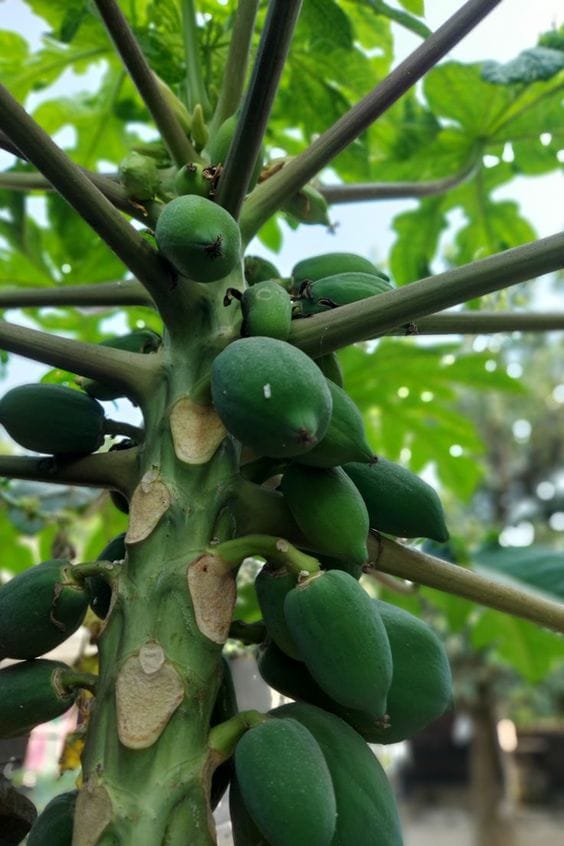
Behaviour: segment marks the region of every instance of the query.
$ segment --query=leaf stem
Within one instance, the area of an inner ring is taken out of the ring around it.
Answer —
[[[450,312],[444,311],[421,319],[415,324],[416,334],[425,335],[464,334],[483,334],[499,332],[542,332],[564,330],[564,313],[531,312],[527,313],[509,312]],[[400,329],[396,329],[393,334],[407,335],[405,326]]]
[[[61,287],[0,289],[0,309],[44,306],[48,307],[67,306],[90,307],[101,307],[106,306],[113,307],[138,305],[143,306],[152,306],[153,302],[145,288],[134,279],[126,279],[113,282],[82,285],[70,285]]]
[[[227,118],[234,114],[240,103],[246,75],[252,39],[259,0],[239,0],[235,15],[228,54],[223,74],[222,86],[214,113],[209,123],[209,130],[211,136]]]
[[[468,0],[465,4],[389,74],[380,84],[350,109],[303,152],[294,158],[269,179],[258,186],[244,203],[241,216],[241,228],[244,242],[248,243],[268,218],[305,184],[350,144],[409,89],[496,6],[502,0]]]
[[[495,609],[514,615],[560,632],[564,632],[564,603],[547,600],[534,593],[483,576],[471,570],[446,562],[422,552],[402,545],[385,537],[371,535],[368,542],[369,560],[373,568],[448,593],[453,594]]]
[[[559,233],[426,278],[403,287],[319,314],[306,319],[293,321],[289,341],[315,357],[319,356],[356,342],[377,337],[404,324],[444,309],[561,268],[564,263],[564,233]]]
[[[137,467],[137,448],[133,448],[126,450],[116,450],[111,452],[99,453],[71,460],[64,460],[50,456],[33,457],[29,456],[0,456],[0,477],[23,479],[65,485],[74,485],[115,490],[127,496],[131,495],[138,480]]]
[[[267,14],[249,84],[241,109],[241,113],[218,186],[217,202],[224,207],[237,219],[239,214],[260,149],[294,30],[303,0],[270,0]]]
[[[126,19],[115,0],[94,0],[111,38],[123,62],[138,90],[175,162],[179,166],[198,158],[190,142],[177,118],[162,95],[154,75],[146,60]]]
[[[210,106],[201,71],[198,29],[195,6],[193,0],[182,0],[181,6],[182,14],[182,30],[186,67],[186,80],[185,84],[186,100],[190,114],[199,103],[206,115],[210,113]]]

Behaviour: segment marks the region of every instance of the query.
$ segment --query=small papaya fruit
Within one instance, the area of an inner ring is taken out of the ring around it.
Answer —
[[[291,275],[292,279],[292,292],[297,294],[302,283],[306,281],[311,282],[338,274],[354,272],[373,275],[389,282],[389,277],[380,270],[369,260],[356,254],[343,252],[332,252],[306,258],[300,261],[293,267]]]
[[[229,808],[233,841],[234,846],[269,846],[268,842],[258,828],[247,809],[243,800],[237,779],[234,775],[231,780],[229,794]]]
[[[299,349],[279,339],[260,337],[251,337],[233,341],[216,357],[212,365],[211,388],[213,402],[219,416],[229,432],[245,445],[250,447],[259,455],[275,457],[295,456],[313,448],[324,436],[329,424],[332,405],[331,395],[325,379],[313,361]]]
[[[132,150],[121,162],[118,169],[118,175],[128,197],[136,202],[144,202],[152,199],[158,191],[160,180],[156,162],[152,157],[146,156]]]
[[[336,801],[329,770],[319,746],[312,735],[302,724],[291,718],[269,719],[247,731],[237,744],[234,757],[236,774],[243,802],[258,829],[272,846],[331,846],[336,826]]]
[[[242,296],[241,304],[243,319],[241,334],[245,336],[263,336],[287,340],[290,332],[292,316],[292,302],[288,293],[279,283],[273,280],[266,280],[246,289]]]
[[[342,369],[335,353],[330,353],[315,359],[316,363],[326,377],[339,387],[344,388],[344,379]]]
[[[449,535],[441,502],[435,490],[422,479],[399,464],[380,458],[375,464],[347,463],[343,468],[359,490],[367,506],[371,528],[387,534],[408,538],[419,537],[430,538],[442,543],[448,540]]]
[[[273,263],[260,256],[244,256],[244,274],[247,284],[251,286],[264,281],[280,278],[280,273]]]
[[[112,590],[111,586],[105,578],[100,575],[88,577],[87,581],[90,597],[90,606],[96,615],[101,619],[105,619],[109,611],[112,595]],[[110,541],[104,548],[97,557],[97,560],[115,562],[124,560],[126,555],[125,537],[125,533],[121,533]]]
[[[0,738],[8,738],[23,735],[36,726],[60,716],[71,707],[77,696],[78,690],[63,688],[60,682],[60,672],[69,669],[64,663],[44,659],[35,659],[16,663],[0,670]]]
[[[399,816],[393,791],[383,768],[374,754],[358,733],[337,716],[305,703],[291,703],[277,708],[270,712],[273,717],[295,719],[311,733],[321,749],[330,773],[336,798],[337,820],[333,846],[351,846],[368,842],[376,843],[380,846],[399,846],[403,845]]]
[[[258,573],[255,579],[255,589],[264,622],[269,635],[279,648],[290,656],[299,660],[300,656],[299,650],[288,628],[284,613],[284,603],[287,593],[296,586],[296,576],[284,567],[274,567],[267,562]]]
[[[233,114],[222,123],[213,137],[208,143],[207,152],[212,165],[216,166],[220,165],[224,165],[235,133],[239,117],[237,114]],[[263,166],[264,152],[265,151],[261,150],[256,162],[249,182],[248,191],[250,192],[255,186],[258,181]]]
[[[308,224],[323,224],[330,227],[331,223],[328,213],[328,204],[324,197],[317,189],[310,185],[306,185],[301,189],[282,205],[281,210],[297,220],[301,223]]]
[[[94,399],[79,391],[60,385],[41,383],[18,386],[9,390],[0,400],[0,422],[19,445],[35,452],[57,455],[86,454],[94,452],[104,443],[105,417],[103,407]]]
[[[362,417],[358,409],[346,392],[328,378],[327,382],[332,398],[332,415],[326,434],[319,444],[298,459],[303,464],[314,467],[327,468],[335,467],[350,461],[366,462],[371,463],[375,461],[375,457],[365,438],[364,427]]]
[[[27,839],[27,846],[71,846],[72,842],[75,807],[78,794],[78,790],[73,790],[55,796],[46,806],[33,825]]]
[[[391,650],[383,622],[377,609],[358,581],[344,571],[332,570],[318,573],[303,580],[286,595],[284,611],[288,628],[297,645],[303,660],[311,674],[324,692],[343,706],[363,711],[376,719],[383,718],[386,712],[386,701],[392,678],[393,667]]]
[[[177,197],[166,204],[157,221],[155,232],[155,236],[158,247],[165,258],[175,267],[178,272],[197,282],[210,283],[226,277],[241,261],[241,240],[239,228],[235,220],[225,209],[208,199],[191,194]]]
[[[182,166],[178,171],[174,179],[174,187],[177,195],[183,195],[194,194],[203,197],[209,198],[213,190],[214,182],[216,173],[214,168],[203,165],[199,163],[191,162]]]
[[[324,469],[293,463],[285,470],[280,487],[292,516],[313,550],[335,557],[342,557],[361,566],[368,559],[367,540],[369,526],[368,513],[361,496],[345,472],[339,467]]]
[[[70,562],[62,559],[45,561],[17,575],[0,588],[0,658],[24,659],[35,658],[48,652],[63,642],[79,628],[85,616],[89,601],[89,594],[85,581],[77,582],[73,577]]]
[[[381,278],[367,273],[349,272],[322,278],[310,283],[303,283],[298,302],[298,311],[303,317],[329,310],[333,308],[354,302],[392,290],[392,284]]]
[[[161,344],[162,340],[159,335],[149,330],[140,330],[121,336],[113,337],[101,342],[99,346],[104,346],[125,351],[146,354],[157,351]],[[97,379],[82,378],[78,381],[82,388],[91,396],[101,401],[109,401],[124,396],[123,388]]]

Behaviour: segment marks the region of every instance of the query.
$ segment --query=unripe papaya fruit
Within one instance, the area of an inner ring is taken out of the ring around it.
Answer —
[[[295,719],[311,733],[319,745],[329,769],[335,794],[337,811],[337,824],[332,846],[354,846],[365,843],[376,843],[380,846],[403,846],[400,821],[393,791],[381,764],[358,733],[338,717],[306,703],[291,703],[277,708],[270,712],[274,717]]]
[[[42,383],[18,386],[8,391],[0,400],[0,422],[19,445],[35,452],[57,455],[87,454],[94,452],[103,444],[105,419],[103,407],[94,399],[79,391],[59,385]]]
[[[385,628],[377,609],[364,589],[354,578],[344,571],[332,570],[318,573],[305,579],[286,595],[284,610],[289,630],[298,646],[302,659],[315,680],[330,697],[345,707],[361,710],[375,719],[383,718],[386,712],[386,700],[392,677],[392,656]]]
[[[301,223],[308,224],[323,224],[327,226],[331,226],[331,222],[328,214],[328,203],[320,192],[311,185],[306,185],[284,203],[281,210],[292,216]]]
[[[264,622],[269,635],[279,648],[291,657],[300,660],[299,650],[288,628],[284,613],[284,603],[287,593],[296,586],[296,575],[289,571],[284,567],[275,567],[266,563],[255,578],[255,589]]]
[[[60,672],[69,669],[65,664],[45,659],[36,659],[17,663],[0,670],[0,738],[16,737],[25,734],[37,725],[51,720],[61,715],[71,707],[77,696],[77,691],[63,688],[60,682]]]
[[[352,272],[372,275],[389,282],[389,277],[377,268],[374,264],[364,257],[355,254],[342,252],[332,252],[306,258],[297,263],[292,270],[292,292],[297,293],[302,283],[306,281],[311,282],[338,274],[348,273]]]
[[[327,383],[332,397],[332,415],[326,434],[319,444],[303,456],[299,457],[300,463],[310,466],[325,468],[335,467],[351,460],[371,463],[375,461],[375,457],[365,438],[362,416],[353,401],[343,389],[328,379]],[[355,459],[351,458],[354,453]]]
[[[96,615],[101,619],[105,619],[109,611],[112,595],[112,588],[106,579],[102,575],[90,576],[86,581],[88,586],[90,597],[90,606]],[[126,555],[125,538],[125,533],[121,533],[109,542],[96,558],[100,561],[108,561],[112,562],[124,560]]]
[[[125,351],[146,354],[154,352],[160,347],[162,341],[159,335],[149,330],[140,330],[121,336],[114,337],[101,342],[99,346],[104,346]],[[82,388],[91,396],[101,401],[109,401],[124,396],[122,387],[114,385],[108,382],[95,379],[83,378],[78,380]]]
[[[237,699],[229,662],[226,658],[222,655],[222,679],[214,705],[210,722],[211,728],[235,716],[238,711]],[[230,758],[219,765],[213,773],[212,777],[210,795],[210,802],[212,810],[217,807],[230,783],[233,773],[233,760]]]
[[[292,302],[288,293],[279,283],[273,280],[267,280],[256,284],[244,291],[241,302],[243,321],[241,334],[245,336],[261,336],[275,338],[286,341],[289,335],[292,317]]]
[[[36,820],[28,836],[27,846],[71,846],[72,842],[75,807],[78,794],[77,789],[57,795],[49,802]]]
[[[358,488],[367,506],[371,527],[384,533],[408,538],[417,537],[431,538],[439,542],[445,542],[449,537],[441,502],[435,490],[427,483],[407,469],[396,463],[380,458],[375,464],[348,463],[344,466],[344,470]]]
[[[234,136],[238,121],[238,115],[234,114],[225,120],[218,129],[213,138],[209,141],[207,151],[212,165],[216,166],[225,164],[231,143]],[[247,190],[250,192],[255,186],[259,178],[263,165],[264,151],[261,149],[251,176]]]
[[[344,383],[343,373],[338,359],[335,353],[330,353],[315,359],[316,363],[326,377],[339,387],[343,389]]]
[[[260,831],[271,846],[330,846],[336,827],[336,809],[335,796],[329,770],[319,746],[308,730],[294,719],[270,719],[248,730],[237,744],[235,751],[235,768],[243,802]]]
[[[295,463],[286,468],[280,487],[292,516],[313,549],[334,557],[342,557],[360,565],[366,562],[368,554],[366,545],[369,527],[368,513],[361,496],[350,479],[340,467],[325,469],[308,467]]]
[[[332,569],[342,570],[348,573],[357,580],[359,580],[363,572],[363,566],[346,559],[333,558],[333,557],[316,553],[316,557],[320,564],[321,569],[326,570],[334,570]]]
[[[225,277],[237,266],[241,259],[241,239],[238,225],[231,215],[223,208],[210,200],[196,195],[186,195],[175,198],[166,204],[157,221],[155,232],[155,236],[159,250],[178,272],[195,281],[206,283],[213,282]]]
[[[244,256],[244,273],[247,284],[251,286],[263,281],[280,278],[280,273],[273,263],[259,256]]]
[[[233,841],[234,846],[269,846],[268,842],[258,828],[245,806],[237,779],[234,774],[231,780],[229,794],[229,808]]]
[[[229,345],[214,359],[211,376],[211,390],[213,402],[219,416],[229,432],[260,455],[283,457],[299,455],[314,447],[324,436],[329,424],[332,405],[331,395],[325,379],[313,361],[298,348],[278,339],[262,337],[237,339]]]
[[[392,290],[391,284],[382,278],[367,273],[349,272],[323,278],[310,283],[304,283],[298,303],[300,315],[307,316],[329,310],[333,308],[354,302]]]
[[[174,179],[174,187],[177,195],[189,195],[194,194],[203,197],[209,198],[212,190],[215,176],[215,169],[210,167],[206,167],[200,163],[190,162],[180,168],[177,173]]]
[[[0,588],[0,658],[26,659],[35,658],[53,649],[73,634],[80,626],[85,616],[89,601],[89,594],[86,585],[73,579],[70,561],[59,559],[43,562],[17,575]]]
[[[154,159],[132,150],[121,162],[118,169],[118,175],[128,197],[134,201],[143,202],[152,199],[155,195],[159,187],[159,175],[156,163]]]

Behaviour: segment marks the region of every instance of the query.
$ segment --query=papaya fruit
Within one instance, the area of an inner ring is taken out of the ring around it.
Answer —
[[[17,790],[11,782],[4,774],[0,772],[0,846],[16,846],[23,842],[37,816],[37,810],[33,802],[25,795]]]
[[[385,773],[377,758],[357,732],[338,717],[306,703],[292,703],[277,708],[270,712],[273,717],[295,719],[311,733],[320,747],[330,772],[336,800],[337,816],[336,831],[330,846],[355,846],[366,843],[376,843],[380,846],[402,846],[401,825],[393,791]]]
[[[35,726],[60,716],[72,706],[77,696],[78,691],[74,689],[64,689],[61,685],[59,676],[62,670],[69,669],[64,663],[43,659],[34,659],[14,664],[0,670],[0,738],[8,738],[23,735],[30,731]]]
[[[289,571],[284,567],[274,567],[267,562],[258,573],[255,579],[255,589],[261,613],[269,635],[279,648],[288,655],[298,660],[300,656],[298,648],[288,628],[284,613],[284,603],[287,593],[296,586],[296,575]]]
[[[216,170],[211,167],[206,167],[199,163],[191,162],[182,166],[178,171],[174,179],[174,188],[177,195],[183,195],[194,194],[203,197],[210,198],[213,189]]]
[[[233,114],[223,122],[208,144],[207,151],[211,164],[215,166],[224,165],[235,133],[239,117],[237,114]],[[256,162],[249,183],[248,189],[249,193],[255,186],[259,178],[262,169],[264,156],[264,151],[261,150]]]
[[[192,194],[177,197],[165,205],[157,221],[155,235],[157,246],[163,255],[179,273],[197,282],[210,283],[223,278],[236,268],[241,260],[241,240],[239,228],[235,220],[225,209],[208,199]]]
[[[291,273],[293,294],[298,292],[302,283],[306,281],[311,282],[338,274],[354,272],[373,275],[389,282],[389,277],[381,271],[369,260],[356,254],[343,252],[331,252],[303,259],[294,266]]]
[[[158,191],[160,181],[156,161],[151,157],[143,155],[135,151],[131,151],[122,161],[118,168],[118,175],[128,197],[133,201],[144,202],[152,199]]]
[[[235,688],[228,659],[222,656],[222,679],[214,705],[209,725],[212,727],[233,717],[238,713],[238,707]],[[221,800],[232,778],[234,768],[232,759],[228,759],[220,764],[213,772],[212,777],[210,795],[211,809],[215,809]]]
[[[338,386],[338,387],[343,388],[344,382],[343,372],[338,359],[335,353],[330,353],[315,359],[316,363],[326,377]]]
[[[269,719],[247,731],[237,744],[234,756],[236,774],[243,802],[258,829],[272,846],[330,846],[336,828],[336,809],[335,796],[329,770],[319,746],[309,731],[293,718]]]
[[[361,496],[345,472],[339,467],[324,469],[293,463],[285,470],[280,487],[292,516],[313,550],[335,557],[343,557],[356,564],[362,565],[368,560],[367,539],[369,527],[368,512]]]
[[[86,584],[73,579],[70,562],[61,558],[36,565],[17,575],[0,588],[0,658],[25,659],[35,658],[48,652],[60,644],[78,629],[84,619],[89,601],[89,594]]]
[[[241,334],[245,336],[262,336],[280,339],[286,341],[289,335],[292,317],[292,302],[288,293],[279,283],[273,280],[266,280],[246,289],[242,296],[241,304],[243,319]]]
[[[94,453],[104,442],[105,415],[103,407],[94,399],[79,391],[60,385],[41,383],[17,386],[8,391],[0,400],[0,421],[14,440],[21,446],[36,452],[62,456]]]
[[[391,650],[383,622],[377,609],[359,582],[346,572],[337,570],[319,572],[303,580],[286,595],[284,611],[288,628],[310,673],[324,692],[341,705],[362,711],[375,719],[383,718],[386,713],[387,694],[391,684],[393,667]]]
[[[282,205],[281,210],[301,223],[313,225],[314,224],[323,224],[330,227],[331,223],[328,213],[328,203],[320,192],[311,185],[306,185],[295,194]]]
[[[346,559],[340,559],[329,556],[316,553],[316,557],[320,564],[321,569],[328,570],[338,569],[347,572],[356,579],[359,580],[363,572],[363,566]]]
[[[353,401],[343,389],[328,379],[327,383],[332,397],[332,412],[329,426],[325,435],[318,445],[298,459],[302,464],[323,468],[331,468],[350,461],[369,462],[375,461],[375,457],[370,447],[366,441],[362,416]]]
[[[251,286],[263,281],[280,278],[280,273],[273,263],[260,256],[244,256],[244,274],[247,284]]]
[[[149,330],[140,330],[121,336],[114,337],[101,342],[99,346],[104,346],[125,351],[146,354],[155,352],[161,344],[160,336]],[[101,401],[113,400],[123,396],[123,388],[97,379],[82,378],[78,380],[81,387],[91,396]]]
[[[343,468],[359,490],[367,506],[371,527],[386,534],[409,538],[418,537],[430,538],[439,542],[446,542],[449,537],[441,502],[435,490],[427,483],[419,477],[400,465],[380,457],[375,464],[347,463]]]
[[[331,395],[325,379],[313,361],[299,349],[279,339],[260,337],[252,337],[237,340],[229,344],[213,361],[211,376],[211,394],[216,411],[229,432],[243,444],[251,448],[259,455],[274,457],[285,457],[299,455],[314,447],[324,436],[329,425],[332,405]]]
[[[334,275],[303,284],[297,304],[298,313],[303,317],[322,312],[392,290],[392,285],[387,281],[381,278],[370,274],[357,272],[349,272]]]
[[[87,583],[90,596],[90,607],[100,619],[105,619],[109,611],[112,597],[112,588],[108,581],[101,575],[87,577]],[[112,562],[124,560],[126,555],[125,538],[125,533],[121,533],[109,542],[96,558],[100,561],[108,561]]]
[[[77,789],[57,795],[48,803],[33,825],[27,839],[27,846],[71,846],[72,842],[75,807],[78,794]]]
[[[245,805],[243,800],[237,778],[233,776],[230,784],[229,799],[229,808],[233,841],[234,846],[269,846],[267,841],[254,822]]]

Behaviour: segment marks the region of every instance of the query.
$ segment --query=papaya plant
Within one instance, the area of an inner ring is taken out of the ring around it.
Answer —
[[[123,152],[114,174],[101,174],[88,116],[93,101],[83,98],[75,156],[67,155],[51,137],[69,115],[67,103],[40,106],[33,118],[19,103],[29,92],[21,45],[0,89],[0,145],[19,160],[2,181],[10,214],[1,231],[16,258],[8,267],[17,282],[32,268],[40,289],[0,291],[0,305],[120,308],[148,312],[143,330],[103,339],[86,320],[82,340],[0,321],[0,348],[55,367],[64,383],[14,387],[0,401],[0,421],[16,444],[41,455],[1,457],[0,476],[108,489],[127,518],[127,530],[87,562],[55,557],[24,572],[0,589],[0,655],[18,662],[0,670],[0,735],[10,737],[65,711],[83,688],[93,694],[78,789],[51,802],[32,826],[29,842],[101,846],[211,845],[216,842],[212,811],[229,785],[234,843],[281,846],[402,842],[398,813],[386,776],[365,743],[406,739],[445,711],[451,703],[451,674],[442,642],[424,622],[368,594],[359,576],[374,569],[459,595],[563,631],[563,607],[437,559],[400,542],[417,536],[446,541],[447,520],[435,490],[404,467],[371,452],[360,413],[343,386],[336,351],[388,333],[465,330],[467,316],[439,312],[562,267],[563,235],[536,240],[514,209],[492,203],[488,243],[475,245],[483,196],[485,150],[519,137],[523,111],[552,132],[553,108],[562,88],[562,45],[557,35],[535,62],[482,68],[434,67],[500,0],[470,0],[432,34],[419,15],[370,2],[359,4],[289,0],[146,4],[96,0],[91,6],[30,2],[53,28],[48,45],[37,55],[37,86],[49,84],[58,67],[104,56],[109,99],[99,127]],[[394,281],[371,261],[346,249],[302,258],[288,277],[250,252],[254,237],[275,241],[279,214],[293,226],[330,225],[329,207],[352,197],[375,198],[395,193],[426,197],[418,211],[398,222],[399,238],[390,260]],[[452,129],[418,103],[410,89],[424,77],[432,104],[441,75],[466,76],[496,102],[490,127]],[[257,649],[262,677],[297,702],[271,712],[239,711],[222,649],[230,636]],[[402,126],[416,128],[401,150],[389,152],[388,179],[411,169],[426,182],[324,186],[318,177],[329,165],[358,179],[370,163],[369,144],[385,149],[379,126],[392,138]],[[330,44],[334,62],[359,71],[339,90],[316,79],[315,91],[343,107],[324,125],[303,106],[308,50],[323,56]],[[97,675],[41,657],[80,626],[88,603],[99,617]],[[457,202],[475,211],[468,228],[460,232],[459,266],[434,275],[427,272],[446,214]],[[28,189],[56,191],[47,202],[57,228],[79,227],[66,255],[38,229],[17,198]],[[252,627],[233,620],[239,567],[251,556],[265,560],[256,588],[264,620]],[[425,38],[415,51],[390,72],[390,18]],[[510,312],[490,319],[490,330],[563,327],[559,315],[540,319]],[[443,180],[419,167],[420,150],[432,141],[443,163],[449,142],[458,171]],[[124,397],[140,408],[142,427],[108,419],[101,403]],[[408,263],[398,253],[415,224],[434,216]],[[150,119],[159,133],[156,142],[136,137],[134,123]],[[550,140],[539,173],[557,166]],[[357,91],[374,72],[381,81],[371,90]],[[118,281],[104,281],[109,268]]]

